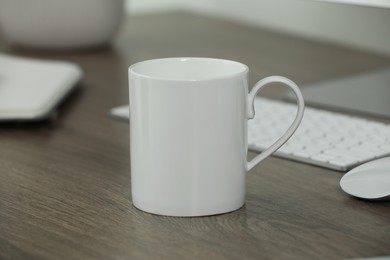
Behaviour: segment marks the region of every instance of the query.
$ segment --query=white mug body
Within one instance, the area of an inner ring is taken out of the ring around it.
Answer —
[[[221,77],[215,77],[211,74],[204,78],[177,78],[169,73],[167,78],[151,77],[134,73],[138,68],[130,69],[130,97],[131,165],[132,199],[135,206],[144,211],[157,214],[175,216],[197,216],[217,214],[235,210],[243,206],[245,195],[245,185],[247,144],[247,113],[246,108],[247,90],[247,67],[237,63],[237,72]],[[167,59],[163,61],[180,75],[179,64],[168,64],[193,62],[190,60]],[[201,60],[203,69],[215,70],[225,62],[211,60],[210,64],[205,60]]]

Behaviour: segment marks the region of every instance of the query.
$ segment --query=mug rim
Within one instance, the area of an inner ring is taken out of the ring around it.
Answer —
[[[162,81],[167,81],[188,82],[197,82],[217,80],[233,78],[244,74],[245,75],[249,70],[248,66],[240,62],[235,61],[227,59],[216,58],[200,57],[170,57],[164,58],[151,59],[138,62],[131,65],[128,69],[129,73],[133,74],[140,77]],[[138,66],[144,65],[148,63],[154,63],[166,61],[179,61],[198,60],[218,62],[225,64],[237,65],[241,67],[241,70],[224,75],[220,76],[212,76],[198,79],[194,78],[181,78],[167,77],[155,76],[140,72],[136,70]]]

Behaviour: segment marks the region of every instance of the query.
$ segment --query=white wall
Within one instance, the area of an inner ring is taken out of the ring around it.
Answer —
[[[235,20],[301,36],[318,39],[372,51],[390,56],[390,9],[384,9],[368,7],[338,4],[318,1],[306,0],[130,0],[128,6],[131,13],[178,9],[187,10]]]

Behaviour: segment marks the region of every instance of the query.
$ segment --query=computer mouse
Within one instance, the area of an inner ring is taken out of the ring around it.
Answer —
[[[377,159],[361,165],[351,170],[342,177],[340,181],[340,185],[343,191],[353,196],[364,199],[376,200],[379,199],[390,199],[390,156],[385,158]]]

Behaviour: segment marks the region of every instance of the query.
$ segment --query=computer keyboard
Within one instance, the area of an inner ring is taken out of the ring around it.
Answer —
[[[287,143],[286,143],[273,154],[276,156],[340,171],[346,171],[365,162],[378,158],[390,155],[390,125],[373,121],[363,119],[329,111],[306,107],[304,116],[301,124],[297,130]],[[296,105],[264,98],[257,98],[255,101],[255,107],[256,115],[248,124],[248,137],[249,149],[256,151],[262,151],[268,147],[280,137],[290,125],[296,112]]]
[[[301,124],[295,133],[285,144],[274,153],[276,156],[340,171],[346,171],[358,165],[374,159],[390,155],[390,125],[373,121],[363,119],[329,111],[306,107],[304,116]],[[249,149],[260,152],[267,148],[281,136],[289,126],[295,116],[296,110],[296,106],[292,104],[264,98],[256,98],[255,103],[255,115],[254,119],[248,121],[248,137]],[[129,107],[126,105],[111,109],[110,113],[113,117],[121,120],[128,121],[129,117]]]

